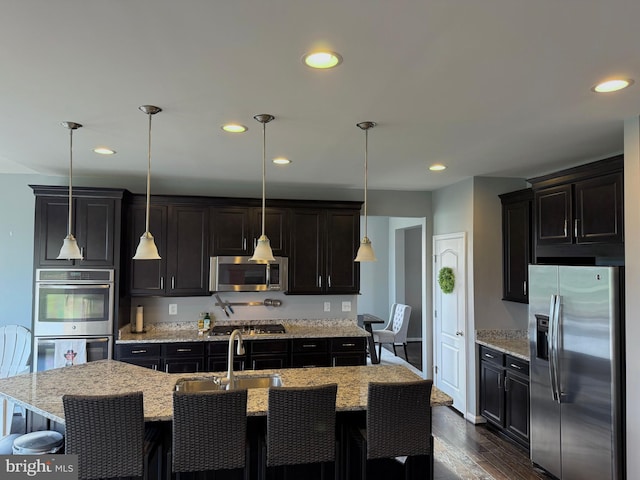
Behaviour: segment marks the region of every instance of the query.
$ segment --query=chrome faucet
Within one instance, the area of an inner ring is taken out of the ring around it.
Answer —
[[[236,351],[237,355],[243,355],[245,351],[241,331],[236,329],[231,332],[229,339],[228,354],[228,368],[227,375],[223,382],[226,386],[227,390],[234,388],[234,351],[233,353],[234,342],[237,337],[237,349]]]

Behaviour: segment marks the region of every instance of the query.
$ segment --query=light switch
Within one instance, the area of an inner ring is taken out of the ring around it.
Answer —
[[[169,304],[169,315],[177,315],[177,304]]]
[[[342,312],[350,312],[351,310],[351,302],[349,301],[343,301],[342,304]]]
[[[324,302],[324,312],[330,312],[331,308],[331,303],[329,302]]]

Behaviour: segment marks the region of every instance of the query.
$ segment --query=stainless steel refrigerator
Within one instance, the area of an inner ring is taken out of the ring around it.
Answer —
[[[621,279],[619,267],[536,265],[529,265],[529,334],[531,354],[530,371],[530,423],[531,430],[530,455],[533,462],[561,480],[610,479],[624,478],[623,407],[623,362],[621,337],[622,333]]]

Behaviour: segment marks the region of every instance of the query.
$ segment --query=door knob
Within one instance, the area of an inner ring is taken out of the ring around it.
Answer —
[[[456,331],[456,336],[463,336],[463,332],[461,331]]]

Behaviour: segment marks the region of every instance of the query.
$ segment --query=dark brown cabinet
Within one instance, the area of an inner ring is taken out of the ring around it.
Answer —
[[[252,255],[262,231],[262,209],[258,207],[248,207],[220,206],[211,208],[211,249],[212,255],[224,255],[243,256]],[[269,239],[274,256],[288,256],[287,244],[288,234],[288,209],[268,207],[265,211],[265,233]]]
[[[360,210],[318,209],[304,209],[294,209],[291,214],[291,253],[289,261],[289,294],[318,294],[359,293],[359,264],[353,261],[359,244],[360,224]]]
[[[330,339],[331,351],[331,366],[351,366],[366,365],[366,337],[346,337],[342,338],[334,338]]]
[[[325,367],[330,366],[330,360],[329,339],[293,339],[291,345],[291,367]]]
[[[186,342],[184,343],[179,343],[163,344],[162,348],[163,366],[163,370],[167,373],[192,373],[205,371],[205,345],[201,342]]]
[[[244,343],[246,348],[247,343],[250,343],[250,369],[254,370],[287,368],[289,365],[289,340],[258,340]]]
[[[480,408],[482,416],[486,418],[488,422],[500,431],[520,444],[528,448],[530,435],[529,412],[529,364],[525,361],[481,345],[480,350]]]
[[[115,359],[124,362],[156,370],[161,370],[161,344],[151,344],[137,343],[135,344],[120,344],[115,346]]]
[[[36,196],[34,244],[35,250],[34,261],[35,267],[65,267],[69,266],[84,267],[113,268],[118,264],[120,250],[121,208],[124,190],[114,189],[94,189],[79,187],[74,188],[71,230],[75,237],[83,255],[84,260],[58,260],[57,257],[68,229],[68,187],[31,186]]]
[[[502,203],[503,268],[503,299],[523,303],[528,303],[528,266],[533,260],[531,217],[532,211],[533,191],[529,189],[524,189],[515,192],[499,195]]]
[[[618,156],[529,180],[534,190],[535,245],[536,257],[590,256],[597,257],[624,257],[624,228],[623,193],[624,181],[622,156]]]
[[[138,204],[130,207],[129,214],[130,218],[129,225],[130,238],[129,277],[130,292],[132,296],[160,295],[169,296],[187,296],[208,295],[208,266],[209,252],[208,248],[209,218],[208,207],[199,205],[150,205],[149,228],[162,259],[158,260],[135,260],[131,258],[135,252],[140,237],[145,231],[146,205]]]

